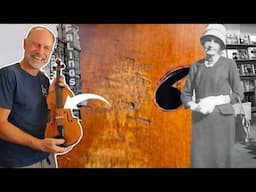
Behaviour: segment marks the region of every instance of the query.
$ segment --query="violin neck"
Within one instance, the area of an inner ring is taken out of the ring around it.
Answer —
[[[58,85],[58,83],[57,82],[56,88],[56,106],[57,108],[61,108],[63,107],[62,96],[62,87]],[[60,68],[59,67],[56,71],[56,82],[60,81],[59,80],[61,72]]]

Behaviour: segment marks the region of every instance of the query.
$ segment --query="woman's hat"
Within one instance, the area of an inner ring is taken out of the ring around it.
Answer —
[[[221,50],[225,49],[226,41],[226,29],[224,25],[220,24],[209,24],[206,28],[200,39],[202,45],[204,44],[205,38],[209,36],[213,36],[219,39],[221,43],[220,48],[221,46]]]

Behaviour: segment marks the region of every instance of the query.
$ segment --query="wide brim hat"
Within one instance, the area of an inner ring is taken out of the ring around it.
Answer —
[[[205,41],[205,38],[211,36],[219,39],[221,44],[221,46],[220,44],[221,50],[225,49],[226,43],[226,29],[224,25],[220,24],[209,24],[206,28],[202,35],[200,39],[201,44],[203,45]]]

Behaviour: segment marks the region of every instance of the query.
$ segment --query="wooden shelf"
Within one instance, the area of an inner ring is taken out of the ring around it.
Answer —
[[[252,102],[255,106],[251,106],[251,110],[250,108],[251,113],[256,113],[256,99],[255,91],[251,90],[250,91],[246,91],[244,92],[245,98],[243,102],[250,102],[252,105]],[[253,59],[235,59],[234,60],[236,63],[239,69],[241,68],[245,70],[243,71],[249,70],[246,68],[247,64],[250,65],[256,66],[256,58],[255,60],[253,56]],[[248,51],[248,48],[251,47],[256,47],[256,44],[227,44],[226,46],[226,50],[233,49],[245,49]],[[256,80],[256,75],[241,75],[240,73],[240,77],[241,81],[254,80]],[[227,54],[228,57],[228,52],[226,52]],[[249,58],[249,56],[247,57],[244,58]],[[253,68],[253,70],[256,70],[256,69]],[[248,54],[250,53],[247,52],[247,55]],[[239,51],[238,53],[240,53]],[[247,71],[249,72],[251,71]],[[251,73],[247,73],[249,74]],[[246,88],[245,90],[247,90]],[[244,64],[246,65],[243,65]]]
[[[254,113],[256,112],[256,106],[252,106],[251,108],[251,112]]]
[[[249,80],[253,79],[254,81],[256,79],[256,75],[240,75],[241,80]]]
[[[247,63],[256,62],[256,59],[247,59],[245,60],[233,60],[238,63],[236,64],[240,64]]]
[[[227,44],[226,47],[226,49],[241,48],[256,47],[256,44]]]

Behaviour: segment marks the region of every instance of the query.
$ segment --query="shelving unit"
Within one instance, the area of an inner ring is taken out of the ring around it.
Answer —
[[[247,43],[245,44],[243,43],[241,44],[238,39],[238,44],[227,44],[226,49],[226,56],[236,61],[237,67],[239,71],[241,82],[244,89],[244,93],[245,97],[243,101],[241,102],[251,102],[251,112],[256,112],[256,60],[256,44]]]

